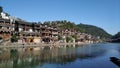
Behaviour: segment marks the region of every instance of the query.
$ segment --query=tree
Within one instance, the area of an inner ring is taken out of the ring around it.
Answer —
[[[17,36],[14,34],[11,38],[11,42],[17,42],[18,40]]]
[[[67,36],[66,39],[67,44],[70,40],[72,42],[73,41],[71,37]]]
[[[77,38],[77,35],[72,35],[72,39],[73,37],[76,41]]]
[[[111,38],[116,39],[120,38],[120,32],[119,32],[116,34]]]
[[[2,17],[1,14],[2,11],[3,13],[3,9],[0,5],[0,19]]]
[[[1,35],[0,37],[0,41],[2,39]]]
[[[58,40],[62,40],[63,39],[61,35],[58,35]]]
[[[0,13],[3,12],[3,9],[0,5]]]

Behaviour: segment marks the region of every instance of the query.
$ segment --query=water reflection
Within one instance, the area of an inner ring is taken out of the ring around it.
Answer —
[[[6,51],[2,51],[4,52],[0,53],[0,68],[36,68],[36,66],[41,66],[39,67],[45,66],[43,65],[47,63],[50,64],[58,64],[63,65],[68,64],[72,62],[73,62],[78,59],[82,60],[87,59],[95,59],[97,57],[103,56],[105,54],[106,50],[103,48],[98,47],[93,45],[88,45],[90,46],[83,45],[85,46],[75,47],[77,48],[72,47],[62,48],[54,48],[50,50],[51,49],[46,49],[46,48],[42,50],[36,51],[29,51],[31,50],[25,51],[25,49],[17,50],[13,50],[9,49]]]

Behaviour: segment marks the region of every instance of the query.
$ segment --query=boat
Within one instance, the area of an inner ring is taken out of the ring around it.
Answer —
[[[110,61],[111,61],[115,64],[120,67],[120,59],[119,59],[115,57],[110,57]]]

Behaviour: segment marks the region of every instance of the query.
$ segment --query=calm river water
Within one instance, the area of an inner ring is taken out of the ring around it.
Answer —
[[[42,50],[32,51],[25,51],[24,49],[20,49],[16,51],[11,51],[11,49],[8,49],[0,48],[0,68],[118,68],[117,66],[110,61],[110,57],[116,57],[120,58],[120,44],[114,43],[108,43],[104,44],[96,44],[82,45],[74,47],[60,48],[55,48],[50,50],[49,48],[46,48]]]

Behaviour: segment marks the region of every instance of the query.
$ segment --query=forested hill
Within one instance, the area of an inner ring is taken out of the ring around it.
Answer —
[[[113,36],[112,39],[120,39],[120,32],[119,32]]]
[[[96,36],[100,36],[102,38],[111,38],[111,35],[101,28],[100,28],[96,26],[84,24],[78,24],[77,26],[81,29],[86,33]]]
[[[58,25],[60,29],[75,29],[80,32],[83,33],[91,34],[92,35],[98,37],[96,36],[100,36],[102,38],[111,38],[111,35],[109,34],[104,30],[103,29],[96,26],[91,25],[81,24],[76,25],[75,23],[68,21],[65,20],[61,21],[53,21],[45,22],[43,23],[49,25],[53,26]]]

